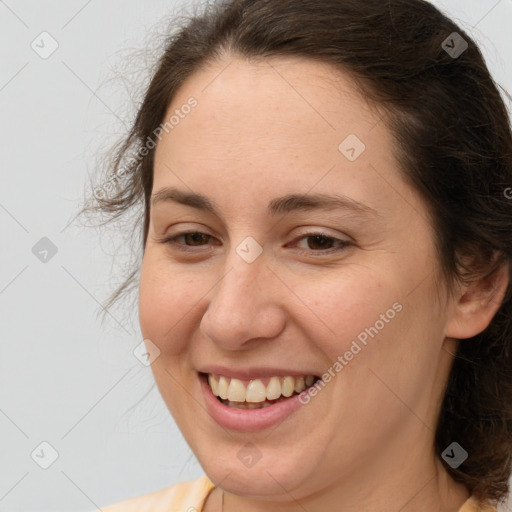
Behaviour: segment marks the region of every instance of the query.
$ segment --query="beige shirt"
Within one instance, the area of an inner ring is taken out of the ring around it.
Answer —
[[[102,512],[201,512],[207,497],[209,493],[215,486],[205,475],[196,480],[177,483],[161,490],[154,492],[142,495],[102,508]],[[496,512],[496,508],[492,506],[481,505],[472,497],[460,508],[459,512]]]

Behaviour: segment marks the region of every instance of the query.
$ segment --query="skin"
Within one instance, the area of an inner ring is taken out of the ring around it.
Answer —
[[[496,311],[507,283],[504,271],[494,280],[457,286],[455,294],[448,294],[440,272],[425,203],[402,178],[393,151],[394,141],[379,112],[365,101],[349,76],[315,61],[285,58],[250,61],[226,55],[190,77],[174,97],[166,119],[193,95],[199,104],[159,141],[156,149],[153,194],[168,186],[207,195],[219,208],[219,216],[177,203],[161,202],[151,208],[149,232],[141,270],[139,316],[143,336],[157,345],[161,353],[151,366],[162,397],[207,475],[218,486],[206,500],[205,512],[219,511],[224,490],[224,511],[276,511],[457,511],[470,496],[467,489],[450,478],[433,447],[434,433],[445,383],[459,339],[471,337],[485,328]],[[320,375],[348,350],[353,340],[397,302],[403,307],[316,397],[275,427],[252,434],[224,430],[207,414],[196,370],[212,362],[230,367],[275,366]],[[374,209],[378,215],[367,217],[341,210],[299,211],[270,218],[266,210],[269,200],[288,193],[341,193]],[[365,143],[366,150],[352,163],[337,148],[350,133]],[[248,235],[258,241],[264,252],[249,264],[235,250]],[[262,458],[248,469],[236,455],[247,442],[254,443]],[[328,236],[352,243],[336,252],[325,252],[338,244],[303,237],[320,229]],[[179,237],[176,245],[161,243],[162,237],[198,231],[211,237]],[[178,250],[188,243],[191,253]]]

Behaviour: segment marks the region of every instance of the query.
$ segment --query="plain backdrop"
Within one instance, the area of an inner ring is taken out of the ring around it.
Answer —
[[[171,418],[153,382],[151,371],[132,354],[141,341],[135,302],[110,311],[102,325],[98,314],[129,260],[130,246],[119,245],[116,230],[99,231],[72,220],[102,152],[125,132],[147,77],[145,70],[157,52],[140,50],[155,48],[170,16],[185,14],[190,2],[163,0],[98,0],[0,1],[0,236],[0,512],[86,511],[204,474]],[[493,75],[504,88],[512,91],[511,39],[512,0],[446,0],[434,2],[461,23],[481,45]]]

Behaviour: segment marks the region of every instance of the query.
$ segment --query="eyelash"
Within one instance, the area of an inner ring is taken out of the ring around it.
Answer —
[[[342,251],[346,249],[349,246],[353,245],[351,241],[338,239],[330,236],[322,232],[313,232],[309,233],[306,233],[296,240],[299,240],[316,237],[322,237],[329,242],[340,243],[339,247],[316,251],[305,249],[299,249],[299,254],[304,255],[316,255],[320,256]],[[193,231],[191,232],[184,232],[170,237],[166,237],[158,240],[159,243],[171,245],[183,252],[194,253],[198,251],[187,247],[195,247],[193,246],[189,246],[176,242],[177,239],[187,235],[202,235],[212,238],[214,237],[202,232]]]

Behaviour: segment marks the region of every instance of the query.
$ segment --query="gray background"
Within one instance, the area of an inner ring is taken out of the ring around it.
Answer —
[[[112,230],[99,231],[72,221],[102,152],[123,133],[146,75],[145,70],[157,51],[135,53],[137,49],[156,48],[168,15],[179,14],[192,2],[174,1],[96,0],[40,1],[0,0],[0,176],[0,349],[0,511],[86,511],[133,496],[165,487],[177,481],[198,478],[203,472],[181,436],[154,385],[150,369],[139,362],[131,352],[141,341],[135,302],[111,310],[104,325],[97,316],[108,295],[121,278],[129,256],[128,244]],[[458,20],[480,43],[496,80],[512,92],[511,38],[512,0],[448,0],[434,2]],[[59,44],[54,54],[42,59],[52,45]]]

